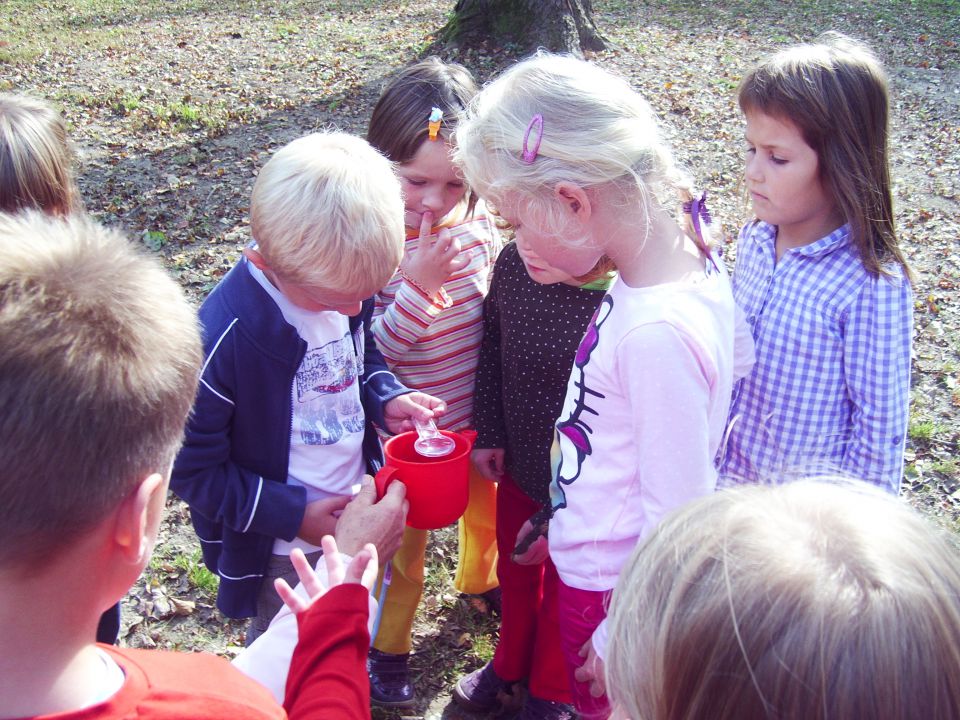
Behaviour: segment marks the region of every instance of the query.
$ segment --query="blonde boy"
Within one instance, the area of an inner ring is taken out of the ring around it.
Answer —
[[[364,474],[378,469],[383,455],[372,423],[393,432],[411,428],[413,415],[425,419],[444,411],[441,401],[406,388],[390,373],[368,330],[372,304],[366,300],[390,279],[401,259],[404,238],[402,194],[389,163],[363,140],[340,133],[317,133],[295,140],[279,150],[261,170],[251,199],[251,230],[255,242],[200,307],[205,354],[198,395],[170,487],[188,502],[207,566],[221,577],[217,606],[230,617],[256,617],[247,636],[248,643],[261,633],[282,604],[271,583],[278,577],[297,582],[288,554],[300,547],[313,563],[319,554],[320,537],[333,531],[337,515],[358,490]]]

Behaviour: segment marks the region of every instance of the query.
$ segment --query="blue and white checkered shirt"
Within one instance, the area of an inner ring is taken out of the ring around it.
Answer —
[[[806,246],[788,250],[777,263],[775,251],[776,227],[756,220],[741,231],[733,283],[735,299],[745,315],[756,345],[756,365],[735,387],[725,445],[719,452],[721,483],[778,482],[797,476],[832,474],[859,478],[897,492],[902,474],[903,452],[908,421],[910,358],[912,334],[912,290],[899,265],[888,267],[891,277],[871,277],[864,268],[846,226]]]

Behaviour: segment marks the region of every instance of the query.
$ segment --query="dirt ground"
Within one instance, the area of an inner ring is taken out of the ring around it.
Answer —
[[[289,140],[323,126],[361,133],[385,78],[429,49],[453,2],[400,1],[369,2],[95,0],[68,2],[13,0],[0,5],[0,91],[29,92],[50,99],[65,112],[76,147],[80,185],[88,211],[154,250],[197,303],[237,259],[248,238],[247,202],[256,173],[272,152]],[[785,18],[782,4],[769,0],[701,5],[664,0],[642,3],[595,0],[596,21],[616,47],[591,59],[626,76],[656,108],[682,161],[710,192],[712,212],[721,222],[731,261],[736,231],[749,214],[739,195],[743,124],[733,94],[743,71],[764,53],[834,28],[870,41],[889,68],[893,101],[892,148],[896,212],[902,243],[917,278],[912,413],[903,495],[955,531],[960,531],[960,345],[958,308],[960,209],[960,7],[955,0],[792,3]],[[198,565],[195,541],[183,503],[171,498],[156,560],[124,603],[124,644],[208,650],[231,656],[242,642],[243,623],[227,622],[212,608],[212,581]],[[460,717],[447,703],[449,687],[459,674],[486,661],[495,642],[496,623],[481,600],[458,598],[449,581],[455,564],[455,533],[438,532],[431,543],[427,589],[416,631],[413,667],[421,701],[413,711],[388,717]],[[445,57],[463,62],[483,81],[513,59],[522,48],[490,45],[480,48],[442,50]]]

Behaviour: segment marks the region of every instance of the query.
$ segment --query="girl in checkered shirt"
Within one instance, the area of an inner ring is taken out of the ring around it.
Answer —
[[[757,360],[753,370],[735,389],[725,450],[720,453],[722,483],[769,482],[816,474],[841,474],[861,478],[897,494],[901,478],[908,417],[912,306],[910,275],[895,234],[888,164],[888,102],[886,78],[879,62],[866,46],[833,32],[814,44],[791,47],[768,58],[746,75],[739,89],[739,104],[746,118],[746,181],[756,218],[741,230],[733,282],[735,298],[745,314],[755,340]]]

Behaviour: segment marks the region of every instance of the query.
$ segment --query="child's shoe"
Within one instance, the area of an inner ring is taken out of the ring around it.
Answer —
[[[523,708],[515,720],[575,720],[579,717],[573,706],[567,704],[545,700],[532,696],[528,696]]]
[[[372,704],[384,707],[411,707],[415,702],[414,692],[409,678],[408,663],[409,654],[390,654],[371,648],[368,655],[368,672],[370,683],[370,695]]]
[[[501,695],[507,695],[511,694],[513,684],[502,680],[495,672],[492,667],[492,663],[488,662],[485,666],[459,679],[453,691],[453,699],[461,706],[474,712],[489,712],[501,704]]]

